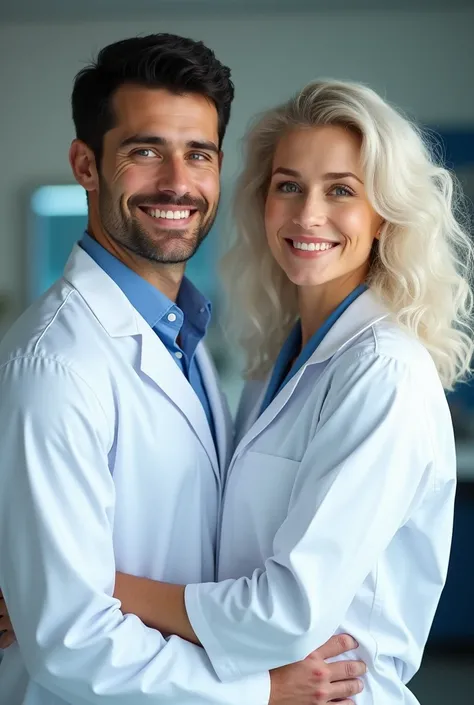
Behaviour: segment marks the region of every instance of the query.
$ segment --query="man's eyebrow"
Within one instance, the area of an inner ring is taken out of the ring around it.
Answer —
[[[169,146],[172,142],[158,135],[140,134],[136,134],[124,139],[120,144],[121,148],[133,145],[166,146]],[[192,140],[185,143],[186,148],[193,149],[199,149],[219,154],[219,147],[212,141],[200,140]]]
[[[155,146],[164,146],[168,144],[168,141],[164,138],[156,135],[140,134],[136,134],[126,138],[120,143],[120,147],[124,147],[137,144],[145,144]]]
[[[212,141],[200,140],[192,140],[194,141],[187,142],[186,145],[188,148],[195,149],[200,149],[206,151],[213,152],[217,154],[219,153],[219,149],[217,145]]]

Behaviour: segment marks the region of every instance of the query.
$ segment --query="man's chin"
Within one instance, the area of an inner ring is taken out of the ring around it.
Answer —
[[[167,246],[163,247],[157,248],[150,258],[158,262],[165,264],[174,264],[185,263],[194,255],[198,248],[200,243],[192,242],[187,242],[177,239],[177,241],[173,243],[168,241]]]

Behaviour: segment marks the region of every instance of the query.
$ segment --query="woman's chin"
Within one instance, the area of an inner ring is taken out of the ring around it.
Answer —
[[[299,287],[310,287],[319,286],[332,280],[334,278],[328,273],[322,273],[303,271],[296,272],[294,271],[286,271],[287,276],[293,284]]]

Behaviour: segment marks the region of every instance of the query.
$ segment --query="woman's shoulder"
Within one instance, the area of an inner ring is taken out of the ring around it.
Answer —
[[[387,359],[396,362],[412,365],[427,365],[430,370],[436,370],[432,357],[424,344],[415,336],[408,331],[403,329],[390,315],[375,322],[359,336],[349,342],[337,357],[341,362],[350,358],[367,358],[371,357],[374,361]]]
[[[431,388],[431,393],[444,395],[442,384],[434,361],[424,344],[412,334],[401,327],[392,318],[388,317],[374,323],[356,338],[351,341],[332,358],[330,366],[332,376],[348,378],[353,380],[365,378],[368,384],[383,384],[398,386],[403,379],[413,386],[413,392],[422,388]]]

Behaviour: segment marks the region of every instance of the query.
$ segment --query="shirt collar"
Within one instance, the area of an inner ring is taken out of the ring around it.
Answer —
[[[182,310],[185,317],[185,323],[192,325],[201,336],[205,332],[211,316],[211,304],[188,278],[184,277],[179,290],[177,298],[177,306]]]

